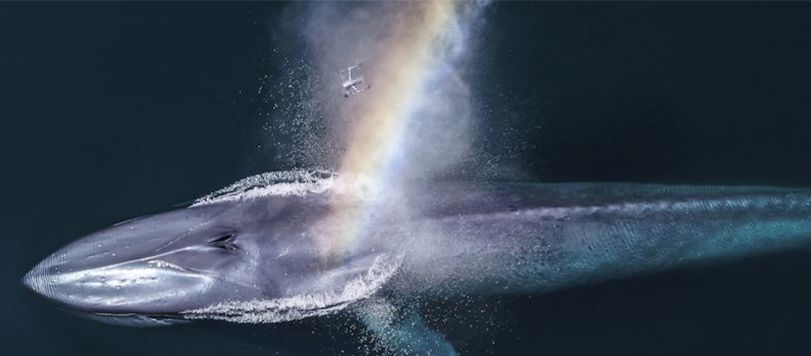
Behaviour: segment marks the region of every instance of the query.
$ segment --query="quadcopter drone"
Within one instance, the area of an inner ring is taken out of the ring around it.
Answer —
[[[365,81],[363,76],[359,75],[353,75],[353,70],[356,70],[360,68],[361,64],[359,62],[358,64],[351,66],[344,70],[339,71],[339,75],[341,76],[342,80],[342,87],[344,91],[344,97],[347,97],[358,94],[371,88],[371,85],[367,83],[364,84]]]

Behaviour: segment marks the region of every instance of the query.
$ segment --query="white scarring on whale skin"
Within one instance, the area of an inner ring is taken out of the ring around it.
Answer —
[[[199,320],[204,319],[253,324],[286,322],[311,317],[328,315],[342,310],[354,302],[366,299],[375,294],[397,271],[403,260],[403,255],[393,257],[384,254],[377,257],[366,274],[360,275],[355,279],[347,283],[339,293],[330,292],[300,295],[292,297],[264,300],[235,301],[219,303],[202,308],[184,311],[180,313],[183,318],[191,320]]]

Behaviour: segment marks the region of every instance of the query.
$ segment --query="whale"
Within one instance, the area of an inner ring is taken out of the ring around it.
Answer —
[[[421,300],[479,295],[540,294],[586,284],[684,267],[719,263],[744,257],[807,247],[811,239],[811,189],[744,186],[695,186],[625,183],[569,183],[425,181],[394,185],[375,190],[348,189],[335,173],[314,169],[259,174],[207,195],[182,208],[123,221],[80,238],[48,256],[21,279],[27,288],[64,309],[103,322],[136,326],[170,325],[205,320],[238,323],[276,323],[343,313],[358,319],[384,348],[398,354],[456,354],[454,347],[441,333],[424,325],[418,305]],[[360,197],[343,204],[336,204],[336,196]]]

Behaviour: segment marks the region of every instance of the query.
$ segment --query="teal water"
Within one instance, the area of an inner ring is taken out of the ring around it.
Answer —
[[[25,292],[18,279],[47,254],[80,236],[120,220],[177,206],[248,175],[297,164],[266,132],[281,119],[268,113],[270,90],[295,67],[302,50],[277,24],[290,20],[284,3],[148,3],[0,3],[0,160],[3,180],[2,339],[6,354],[258,354],[351,354],[363,349],[354,322],[339,317],[268,326],[240,326],[211,323],[173,328],[135,329],[99,324],[67,314]],[[481,146],[496,163],[519,167],[522,176],[547,181],[621,181],[700,184],[742,184],[811,186],[811,35],[811,3],[763,3],[496,3],[487,9],[471,83],[476,94]],[[722,265],[660,274],[573,289],[544,296],[468,300],[457,308],[435,307],[428,310],[435,324],[466,354],[808,354],[811,289],[807,287],[811,253],[800,251]]]

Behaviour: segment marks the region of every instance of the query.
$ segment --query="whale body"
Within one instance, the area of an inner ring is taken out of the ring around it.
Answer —
[[[274,323],[345,312],[358,316],[386,348],[404,353],[454,354],[453,346],[438,333],[422,325],[418,308],[408,308],[409,302],[421,298],[508,294],[539,294],[577,285],[807,246],[811,239],[811,190],[794,188],[694,186],[606,183],[542,183],[420,182],[382,199],[370,198],[343,209],[356,209],[352,238],[342,242],[339,254],[325,254],[324,245],[343,233],[348,224],[335,214],[335,175],[319,171],[296,171],[256,175],[209,195],[184,208],[125,221],[79,239],[50,255],[23,277],[23,283],[38,294],[67,309],[104,321],[134,325],[161,325],[207,319],[244,323]]]

